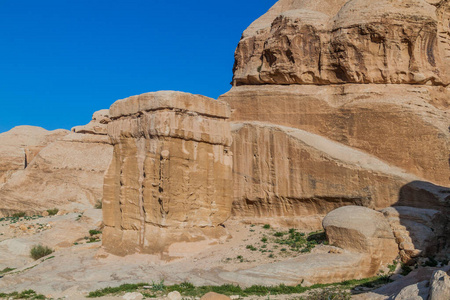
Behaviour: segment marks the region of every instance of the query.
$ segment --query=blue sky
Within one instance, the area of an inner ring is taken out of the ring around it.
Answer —
[[[50,130],[61,128],[69,129],[74,126],[88,123],[94,111],[109,107],[115,100],[146,92],[161,90],[177,90],[204,95],[215,98],[229,90],[232,77],[233,55],[242,32],[250,23],[268,10],[277,0],[180,1],[148,0],[129,0],[125,1],[109,0],[0,0],[0,103],[2,111],[0,118],[0,133],[19,125],[29,125],[40,126]]]

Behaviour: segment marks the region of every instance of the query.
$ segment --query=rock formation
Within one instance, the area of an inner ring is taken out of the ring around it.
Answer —
[[[61,210],[72,211],[76,210],[81,211],[87,207],[91,207],[98,201],[102,199],[104,173],[111,160],[112,154],[112,148],[107,134],[92,134],[72,133],[64,130],[53,132],[47,140],[54,141],[32,149],[41,149],[31,160],[31,155],[27,156],[26,168],[15,172],[0,188],[0,215],[9,215],[16,212],[25,212],[30,215],[40,213],[47,209],[56,208]],[[32,133],[33,139],[40,137]],[[23,138],[27,136],[20,133]]]
[[[398,255],[398,247],[391,228],[389,224],[382,213],[363,207],[357,206],[345,206],[337,209],[328,214],[323,221],[323,226],[330,244],[355,252],[364,253],[368,254],[370,265],[367,269],[367,275],[372,276],[376,275],[381,266],[385,266],[393,261]]]
[[[222,234],[223,228],[219,226],[231,215],[232,159],[229,149],[231,144],[231,132],[228,120],[230,112],[226,104],[206,97],[178,92],[158,92],[135,96],[115,102],[110,109],[110,115],[112,122],[108,124],[108,133],[114,146],[113,160],[105,176],[104,201],[103,205],[105,229],[103,245],[112,253],[123,254],[138,251],[150,253],[166,251],[171,243],[195,241],[210,237],[215,237]]]
[[[15,171],[25,169],[31,162],[36,155],[46,146],[54,141],[62,138],[70,132],[63,130],[48,131],[40,127],[26,126],[19,126],[0,134],[0,185],[5,182]]]
[[[403,1],[325,0],[320,1],[298,0],[281,0],[245,31],[235,53],[234,87],[219,99],[229,103],[233,111],[232,121],[260,121],[303,129],[326,137],[374,155],[387,162],[434,183],[448,185],[450,181],[450,170],[448,160],[450,144],[449,121],[450,45],[450,31],[449,26],[450,2],[446,0],[438,1],[412,0]]]
[[[279,219],[278,224],[288,226],[295,226],[313,230],[322,228],[321,219],[332,210],[345,205],[359,205],[380,209],[398,202],[398,190],[416,177],[398,168],[393,167],[371,155],[325,138],[299,129],[254,122],[234,123],[232,127],[233,137],[232,151],[233,155],[233,216],[250,219],[254,222],[268,223],[271,218]]]

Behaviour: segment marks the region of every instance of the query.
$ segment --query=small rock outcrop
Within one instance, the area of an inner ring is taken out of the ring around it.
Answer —
[[[231,139],[230,125],[228,121],[230,110],[226,103],[201,96],[178,92],[165,91],[144,94],[117,101],[110,107],[110,117],[112,121],[108,125],[108,133],[114,146],[113,159],[105,177],[103,210],[105,227],[103,234],[103,244],[107,250],[117,254],[124,254],[137,251],[149,253],[160,253],[166,251],[169,245],[178,242],[187,242],[220,236],[225,231],[220,225],[230,216],[232,191],[232,159],[230,151]]]

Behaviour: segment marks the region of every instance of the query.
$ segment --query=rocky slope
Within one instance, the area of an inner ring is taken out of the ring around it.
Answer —
[[[23,169],[15,172],[0,188],[0,215],[11,215],[17,212],[25,212],[29,215],[38,214],[48,209],[56,208],[67,211],[82,211],[89,207],[93,207],[97,201],[101,201],[103,189],[103,176],[112,156],[112,148],[107,134],[73,133],[66,131],[59,131],[51,132],[45,136],[47,143],[41,142],[40,147],[33,146],[40,137],[34,133],[34,129],[29,133],[32,138],[22,141],[23,146],[29,153],[33,149],[38,149],[34,155],[27,155],[27,159]],[[10,140],[9,135],[18,134],[22,140],[26,138],[28,134],[16,133],[18,129],[14,129],[3,135]]]

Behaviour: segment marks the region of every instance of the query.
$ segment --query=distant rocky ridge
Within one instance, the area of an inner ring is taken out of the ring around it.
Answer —
[[[87,126],[89,130],[83,130],[83,126],[76,127],[76,131],[85,133],[72,133],[66,130],[58,130],[50,132],[38,127],[25,126],[17,127],[8,132],[0,134],[0,149],[5,149],[4,145],[16,140],[21,142],[11,151],[0,152],[0,163],[10,162],[10,154],[19,153],[23,160],[17,160],[19,167],[9,167],[5,173],[8,177],[4,184],[0,186],[0,216],[11,215],[17,212],[25,212],[29,215],[39,214],[48,209],[57,208],[62,211],[82,211],[88,207],[93,207],[97,201],[101,201],[103,190],[103,177],[112,157],[112,147],[106,133],[106,123],[99,123],[93,127],[94,120]],[[103,116],[107,115],[107,110],[99,113]],[[26,161],[21,153],[32,153],[26,155]],[[97,134],[93,134],[92,127],[96,128]],[[100,114],[96,113],[95,118]]]

